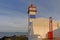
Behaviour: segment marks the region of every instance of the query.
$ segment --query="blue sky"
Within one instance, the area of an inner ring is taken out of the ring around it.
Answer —
[[[54,20],[60,21],[60,0],[0,0],[0,32],[27,32],[28,30],[27,24],[28,26],[27,22],[28,23],[27,19],[28,21],[28,16],[27,11],[28,7],[30,4],[34,4],[37,8],[37,15],[36,16],[40,18],[41,17],[49,18],[50,16],[53,17]]]

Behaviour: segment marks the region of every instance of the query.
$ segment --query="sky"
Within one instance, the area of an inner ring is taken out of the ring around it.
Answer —
[[[47,18],[51,17],[55,20],[60,21],[60,0],[0,0],[0,32],[28,32],[28,17],[27,10],[28,12],[28,7],[30,4],[34,4],[37,8],[37,13],[36,17],[38,18],[43,17]]]

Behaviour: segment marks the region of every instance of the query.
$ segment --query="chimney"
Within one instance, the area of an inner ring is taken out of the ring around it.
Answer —
[[[53,28],[52,17],[49,17],[49,30],[48,35],[48,39],[53,39]]]

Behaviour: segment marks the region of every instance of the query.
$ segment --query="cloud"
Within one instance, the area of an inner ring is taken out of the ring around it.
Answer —
[[[44,0],[46,1],[41,1],[42,3],[38,4],[40,3],[35,3],[37,6],[37,17],[44,17],[49,18],[50,16],[53,17],[54,20],[60,21],[60,17],[59,19],[60,15],[59,17],[60,13],[60,0],[47,0],[49,1]],[[39,2],[40,2],[40,1],[39,1]]]
[[[4,4],[5,3],[0,3],[0,32],[27,32],[28,31],[27,27],[28,29],[27,24],[27,15],[23,14],[25,13],[17,10],[16,9],[18,8],[13,8],[14,6],[14,4],[12,8],[12,5]]]
[[[11,9],[2,7],[2,9],[0,6],[0,32],[27,32],[27,15],[26,15],[22,12],[20,12],[16,10]]]
[[[4,16],[0,16],[0,31],[4,32],[2,31],[6,32],[4,31],[10,32],[8,31],[18,32],[22,32],[20,31],[25,32],[27,31],[27,20],[19,17],[10,17]]]

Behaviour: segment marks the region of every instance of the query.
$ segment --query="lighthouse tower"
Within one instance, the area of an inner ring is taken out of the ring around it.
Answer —
[[[32,23],[34,18],[35,20],[36,16],[36,11],[37,13],[36,9],[36,5],[35,7],[32,3],[28,8],[28,29],[29,35],[32,35],[32,31],[33,31],[32,26],[33,24]]]

